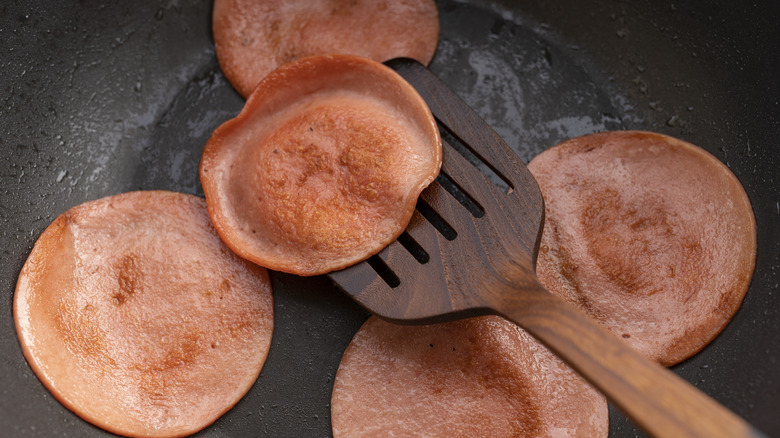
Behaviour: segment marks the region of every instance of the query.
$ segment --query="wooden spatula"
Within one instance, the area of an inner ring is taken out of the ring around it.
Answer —
[[[516,155],[496,133],[441,81],[415,60],[399,59],[387,63],[418,90],[441,125],[445,141],[442,171],[437,181],[423,192],[412,220],[404,234],[380,253],[367,261],[328,275],[349,295],[374,314],[396,323],[425,324],[484,314],[501,315],[526,329],[587,379],[642,428],[656,436],[742,437],[763,435],[743,420],[668,370],[642,357],[574,307],[550,293],[539,284],[535,274],[535,263],[544,217],[544,203],[536,181]]]

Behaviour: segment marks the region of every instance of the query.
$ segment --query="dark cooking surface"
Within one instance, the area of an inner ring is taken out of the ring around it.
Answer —
[[[777,145],[780,134],[778,5],[696,1],[653,2],[608,0],[527,2],[474,6],[449,0],[441,0],[440,5],[442,35],[432,68],[490,123],[526,161],[545,148],[570,137],[605,129],[646,129],[676,136],[704,147],[728,164],[745,186],[758,217],[759,249],[755,275],[743,307],[717,340],[697,356],[674,368],[679,374],[768,433],[780,435],[780,271],[780,200]],[[213,128],[239,111],[243,103],[218,70],[210,33],[210,1],[163,0],[156,2],[47,2],[5,1],[0,7],[0,207],[2,250],[0,320],[0,433],[4,436],[105,436],[60,405],[40,384],[21,354],[13,324],[11,306],[16,278],[36,238],[59,213],[84,201],[136,189],[166,189],[202,195],[196,172],[200,153]],[[259,381],[242,402],[199,436],[325,436],[329,434],[329,396],[341,353],[367,314],[324,279],[274,275],[276,317],[273,347]],[[611,437],[635,436],[633,426],[612,410]]]

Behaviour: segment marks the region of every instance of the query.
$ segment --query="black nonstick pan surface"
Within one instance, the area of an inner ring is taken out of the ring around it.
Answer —
[[[430,67],[497,130],[526,162],[544,149],[570,137],[611,129],[644,129],[668,134],[702,146],[728,165],[743,184],[753,204],[758,226],[757,266],[747,298],[731,323],[711,345],[673,370],[770,435],[780,435],[780,182],[778,147],[780,139],[780,9],[775,2],[599,0],[496,2],[439,0],[441,35],[437,54]],[[201,151],[213,128],[239,112],[244,102],[222,75],[216,60],[210,27],[210,1],[5,1],[0,4],[0,247],[0,435],[14,437],[92,437],[109,435],[76,417],[53,398],[37,379],[21,354],[12,318],[12,300],[17,276],[37,237],[57,215],[82,202],[136,189],[164,189],[202,195],[197,169]],[[197,436],[210,437],[317,437],[330,435],[329,396],[341,354],[368,314],[323,277],[305,278],[273,273],[276,317],[272,348],[259,380],[241,403]],[[642,436],[619,412],[611,408],[611,437]]]

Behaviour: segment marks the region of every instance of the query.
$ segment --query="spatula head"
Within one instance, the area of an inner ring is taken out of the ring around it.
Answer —
[[[413,85],[424,99],[439,123],[444,143],[442,174],[422,194],[410,223],[404,234],[381,252],[368,260],[328,276],[356,301],[378,316],[399,323],[431,323],[489,312],[490,295],[503,288],[494,287],[499,283],[511,282],[520,288],[536,286],[535,260],[542,229],[544,206],[540,190],[534,178],[510,147],[460,98],[421,64],[411,59],[397,59],[386,63]]]

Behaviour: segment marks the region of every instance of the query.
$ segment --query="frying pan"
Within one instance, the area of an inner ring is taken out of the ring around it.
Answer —
[[[780,220],[777,141],[780,136],[780,56],[780,9],[776,2],[599,0],[522,2],[440,0],[441,41],[431,68],[487,120],[526,162],[544,149],[567,138],[600,130],[643,129],[675,136],[702,146],[728,165],[743,184],[753,204],[758,226],[757,266],[749,292],[734,319],[711,345],[673,370],[770,435],[780,434]],[[2,256],[0,267],[0,435],[28,437],[107,436],[60,405],[33,375],[20,350],[11,314],[15,280],[37,237],[58,214],[85,201],[136,189],[164,189],[202,195],[197,170],[201,150],[214,127],[238,113],[244,103],[219,71],[210,30],[210,2],[174,0],[123,2],[10,0],[0,5],[0,233]],[[273,273],[276,317],[272,348],[259,380],[241,403],[197,436],[329,436],[330,392],[341,354],[368,314],[322,277],[305,278]],[[617,410],[610,409],[611,437],[642,435]]]

